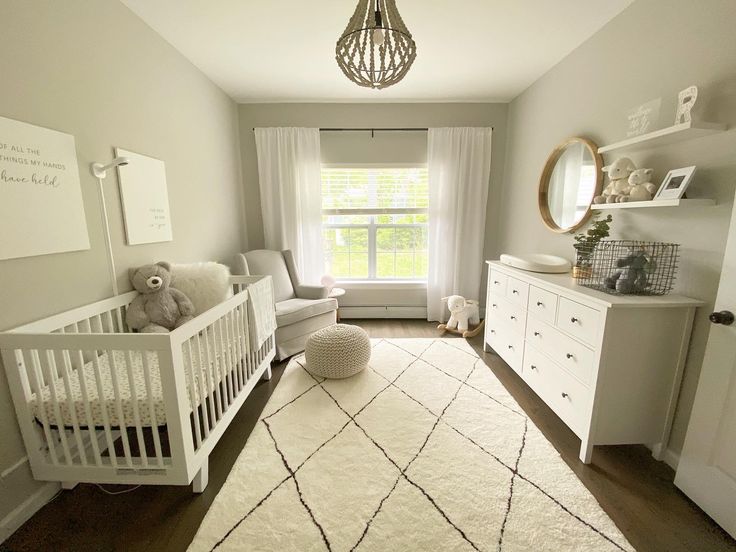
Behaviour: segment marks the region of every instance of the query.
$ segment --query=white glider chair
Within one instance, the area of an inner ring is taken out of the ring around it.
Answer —
[[[318,330],[336,323],[336,314],[338,306],[336,299],[327,297],[328,289],[322,286],[304,285],[300,283],[293,256],[291,251],[254,250],[243,254],[236,255],[233,264],[234,274],[251,275],[271,275],[273,280],[277,328],[275,333],[277,359],[280,360],[304,351],[307,340],[311,334]]]

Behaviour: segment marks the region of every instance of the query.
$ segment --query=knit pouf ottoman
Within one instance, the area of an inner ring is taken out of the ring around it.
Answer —
[[[366,367],[370,359],[371,347],[368,335],[363,329],[352,325],[335,324],[315,332],[308,340],[306,346],[306,369],[311,373],[317,376],[334,379],[346,378],[355,375]]]

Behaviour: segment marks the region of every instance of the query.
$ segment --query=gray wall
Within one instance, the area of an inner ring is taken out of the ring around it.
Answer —
[[[732,0],[709,0],[703,3],[686,0],[638,0],[510,103],[508,153],[501,205],[500,249],[509,252],[546,252],[572,258],[572,236],[555,234],[544,228],[537,209],[537,182],[548,153],[567,136],[587,136],[602,146],[625,138],[627,110],[655,98],[662,98],[659,128],[673,124],[677,93],[693,83],[701,87],[696,112],[705,120],[727,123],[732,129],[736,124],[736,43],[733,36],[733,23],[736,19],[736,3]],[[669,169],[697,164],[698,171],[688,195],[717,199],[717,207],[690,209],[647,209],[613,212],[615,237],[678,242],[684,246],[676,291],[709,302],[698,314],[670,446],[676,453],[681,449],[701,366],[709,327],[707,320],[717,288],[736,183],[736,130],[669,146],[637,150],[628,154],[638,166],[655,168],[655,180],[659,183]],[[603,156],[606,163],[616,159],[616,153]]]
[[[250,250],[263,247],[262,220],[260,206],[257,160],[253,127],[291,126],[316,127],[355,127],[359,128],[473,126],[494,126],[490,190],[488,203],[485,250],[486,259],[497,256],[495,229],[499,212],[497,199],[500,193],[505,153],[507,104],[450,103],[446,104],[375,104],[240,104],[239,111],[244,186],[246,197],[246,218]],[[370,133],[323,133],[321,141],[323,163],[390,163],[411,162],[426,163],[427,135],[422,132],[405,133],[377,133],[372,139]],[[426,291],[414,289],[395,292],[364,289],[352,290],[340,301],[343,306],[389,305],[426,306]]]
[[[111,172],[106,182],[107,205],[121,291],[129,289],[125,268],[161,259],[180,261],[228,259],[244,245],[236,104],[123,5],[115,0],[82,1],[3,0],[0,4],[0,115],[63,131],[75,136],[91,250],[0,261],[0,330],[110,296],[110,289],[96,181],[89,173],[89,162],[110,160],[116,145],[165,160],[174,242],[130,247],[125,242],[116,175]],[[0,473],[7,470],[25,455],[3,372],[0,368]],[[0,479],[0,521],[41,485],[33,480],[26,463]]]

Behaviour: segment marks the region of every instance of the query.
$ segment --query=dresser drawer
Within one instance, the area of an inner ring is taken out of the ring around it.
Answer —
[[[496,270],[491,269],[489,274],[489,278],[488,285],[489,294],[504,297],[506,294],[506,290],[507,286],[508,276]]]
[[[524,379],[528,384],[561,419],[567,425],[577,434],[581,434],[588,424],[591,391],[557,365],[553,361],[527,343],[525,350],[522,375]]]
[[[489,330],[489,336],[488,343],[503,360],[515,371],[521,375],[522,370],[522,364],[524,348],[524,340],[523,335],[508,332],[501,328],[498,329],[490,327]]]
[[[512,302],[526,309],[528,300],[529,290],[529,284],[520,280],[518,280],[512,277],[508,277],[506,289],[506,297]]]
[[[538,319],[553,325],[555,323],[558,300],[558,296],[555,294],[532,285],[529,289],[528,309],[529,313],[533,315]]]
[[[502,326],[512,332],[523,336],[525,334],[526,320],[526,312],[523,308],[508,301],[505,301],[498,298],[492,298],[491,305],[491,310],[488,316],[494,325]]]
[[[589,344],[597,345],[602,316],[601,312],[568,299],[560,296],[556,327]]]
[[[543,352],[583,383],[589,385],[591,381],[595,359],[595,352],[586,346],[564,334],[555,328],[530,316],[527,322],[526,335],[527,342],[537,349]]]

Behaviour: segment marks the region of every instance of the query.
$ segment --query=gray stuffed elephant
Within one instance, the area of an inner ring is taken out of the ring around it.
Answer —
[[[134,288],[140,293],[128,307],[126,314],[126,322],[129,328],[145,333],[164,333],[178,327],[192,319],[195,311],[194,307],[191,301],[184,293],[177,289],[169,287],[171,279],[170,264],[166,262],[157,263],[143,266],[129,271],[130,280]]]

